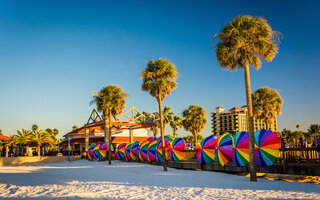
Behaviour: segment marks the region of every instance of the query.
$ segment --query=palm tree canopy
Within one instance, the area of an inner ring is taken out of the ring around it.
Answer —
[[[227,24],[215,38],[218,38],[219,42],[217,43],[216,50],[216,55],[219,65],[223,68],[233,71],[237,70],[237,68],[243,68],[249,64],[257,69],[259,69],[261,65],[261,58],[268,62],[272,61],[278,52],[278,33],[272,30],[266,20],[260,17],[254,17],[245,15],[243,16],[239,16],[235,18]]]
[[[159,100],[163,101],[164,100],[166,96],[170,95],[173,89],[174,90],[177,86],[176,79],[178,74],[174,65],[170,61],[161,58],[157,60],[156,61],[152,60],[149,61],[147,67],[141,72],[141,76],[140,76],[143,82],[142,85],[142,89],[143,91],[147,91],[155,98],[159,101]]]
[[[164,121],[163,121],[165,125],[170,123],[173,119],[173,117],[174,113],[172,112],[171,111],[172,108],[167,106],[165,106],[163,110],[163,117]]]
[[[320,133],[320,124],[314,124],[310,125],[310,128],[308,130],[308,131],[311,135],[315,135],[319,133]]]
[[[32,126],[32,131],[37,131],[38,129],[38,125],[34,124]]]
[[[175,131],[177,131],[180,126],[180,128],[184,127],[182,125],[182,118],[179,116],[174,116],[172,121],[170,123],[171,128]]]
[[[126,103],[125,98],[130,95],[123,92],[121,88],[115,85],[109,85],[111,86],[104,87],[98,92],[96,93],[91,102],[92,105],[92,103],[96,103],[97,109],[98,111],[103,113],[103,117],[107,119],[109,118],[109,114],[115,118],[118,114],[122,113],[122,112],[125,107]]]
[[[281,97],[277,91],[269,88],[267,87],[262,87],[258,89],[252,94],[253,115],[254,114],[255,119],[260,119],[269,122],[271,122],[276,116],[281,114],[281,112],[283,101]]]
[[[201,132],[204,128],[207,122],[206,113],[206,111],[200,106],[195,105],[191,105],[187,110],[183,111],[183,117],[184,119],[182,121],[183,126],[186,130],[191,132],[193,133],[197,133]]]

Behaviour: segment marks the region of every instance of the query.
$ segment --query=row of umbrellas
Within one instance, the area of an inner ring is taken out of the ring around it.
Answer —
[[[98,142],[90,145],[88,149],[88,158],[91,160],[103,160],[105,159],[107,154],[108,146],[106,142]],[[111,144],[111,151],[113,151],[113,148]]]
[[[138,159],[142,161],[147,161],[151,162],[156,161],[163,162],[162,143],[162,138],[150,137],[145,141],[141,143],[137,141],[133,143],[123,143],[119,145],[116,151],[116,158],[119,160],[127,160],[125,161],[134,160]],[[173,138],[169,136],[165,136],[164,138],[166,158],[169,159],[171,158],[174,161],[179,161],[183,159],[185,155],[185,150],[186,146],[185,141],[181,138]]]
[[[198,159],[200,163],[212,163],[215,159],[218,164],[223,166],[232,160],[237,166],[246,166],[249,162],[249,134],[244,131],[243,132],[239,132],[232,137],[230,134],[226,134],[222,135],[218,138],[214,136],[210,136],[203,139],[197,147],[196,150],[197,159]],[[280,157],[280,153],[281,141],[277,133],[273,132],[269,130],[262,129],[255,132],[254,136],[255,150],[255,154],[256,164],[265,167],[270,166]]]

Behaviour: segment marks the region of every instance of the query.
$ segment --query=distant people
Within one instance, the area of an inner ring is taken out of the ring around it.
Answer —
[[[304,141],[303,140],[301,136],[299,139],[299,147],[301,148],[305,148],[306,146],[306,142]]]

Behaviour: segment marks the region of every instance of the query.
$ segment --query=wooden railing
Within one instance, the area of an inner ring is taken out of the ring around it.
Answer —
[[[320,166],[320,159],[319,152],[317,152],[316,147],[310,147],[308,148],[282,148],[280,157],[275,164],[277,165],[281,164],[282,165],[301,166]]]

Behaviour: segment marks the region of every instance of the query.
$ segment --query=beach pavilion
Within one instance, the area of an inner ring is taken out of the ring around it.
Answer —
[[[122,143],[132,143],[136,141],[142,142],[152,135],[148,129],[154,127],[154,131],[158,125],[154,120],[150,119],[145,115],[137,109],[135,107],[131,107],[130,109],[117,116],[116,119],[111,121],[111,145],[115,148]],[[64,137],[70,136],[70,147],[72,151],[78,152],[81,154],[87,151],[90,144],[99,142],[108,142],[108,135],[109,125],[108,121],[103,119],[95,109],[94,109],[85,125],[64,135]],[[66,140],[60,143],[60,149],[66,150],[68,145],[68,141]]]

